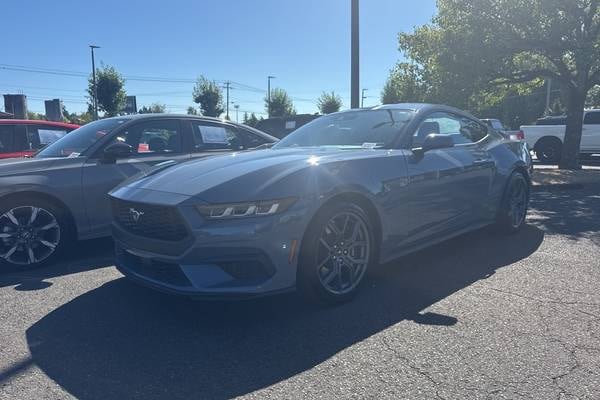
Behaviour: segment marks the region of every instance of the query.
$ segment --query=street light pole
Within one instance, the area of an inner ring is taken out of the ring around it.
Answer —
[[[228,80],[226,83],[226,119],[229,120],[230,120],[229,113],[229,97],[230,83]]]
[[[236,123],[240,122],[239,121],[239,113],[238,115],[239,109],[239,104],[234,104],[234,108],[236,112]]]
[[[351,0],[351,108],[358,108],[359,104],[359,90],[360,92],[359,83],[359,0]]]
[[[94,119],[97,120],[98,118],[98,105],[97,92],[96,71],[95,66],[94,49],[100,48],[100,46],[93,45],[89,45],[89,46],[91,50],[92,72],[93,82],[93,99],[94,115]]]
[[[272,117],[271,116],[271,79],[273,79],[276,77],[274,76],[268,76],[268,81],[267,100],[268,100],[267,111],[268,118]]]
[[[361,108],[365,107],[364,106],[364,101],[366,97],[365,95],[365,91],[369,90],[367,88],[363,88],[362,90],[361,101]]]

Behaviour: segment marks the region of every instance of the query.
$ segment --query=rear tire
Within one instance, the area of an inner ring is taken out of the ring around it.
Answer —
[[[495,226],[498,231],[502,233],[511,234],[518,232],[525,223],[528,206],[530,189],[528,179],[520,172],[514,172],[509,179],[505,189],[503,198],[497,216]]]
[[[561,158],[562,152],[562,143],[557,139],[550,138],[546,138],[541,140],[536,144],[535,149],[535,153],[537,158],[541,163],[548,164],[554,164],[559,162]]]
[[[356,295],[370,266],[374,265],[375,255],[375,242],[372,225],[366,213],[358,205],[348,202],[327,204],[320,210],[307,231],[303,241],[298,264],[297,283],[300,293],[308,300],[314,303],[325,304],[337,304],[349,301]]]
[[[0,272],[16,271],[37,268],[49,264],[60,254],[73,239],[74,233],[71,222],[64,210],[52,203],[42,199],[13,198],[5,201],[0,210]]]

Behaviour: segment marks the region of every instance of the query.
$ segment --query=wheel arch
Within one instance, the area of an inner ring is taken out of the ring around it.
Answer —
[[[551,135],[546,135],[548,136],[543,136],[538,139],[535,143],[533,147],[533,150],[537,152],[540,148],[540,146],[544,146],[543,145],[551,142],[558,143],[562,148],[563,142],[559,137]]]
[[[65,217],[70,225],[70,227],[74,236],[77,237],[78,233],[78,228],[74,217],[71,211],[63,201],[52,195],[44,192],[32,190],[23,190],[25,191],[14,192],[6,194],[0,198],[1,201],[7,201],[15,199],[22,199],[20,198],[29,199],[34,198],[43,200],[53,205],[63,211]]]

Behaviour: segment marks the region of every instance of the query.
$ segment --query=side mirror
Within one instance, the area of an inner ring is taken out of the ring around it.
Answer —
[[[118,141],[107,146],[104,150],[103,155],[104,161],[111,162],[115,162],[117,159],[129,157],[133,152],[133,147],[126,143]]]
[[[421,147],[419,148],[413,149],[413,152],[422,154],[430,150],[436,149],[449,148],[454,146],[454,141],[450,135],[436,134],[430,134],[426,136]]]

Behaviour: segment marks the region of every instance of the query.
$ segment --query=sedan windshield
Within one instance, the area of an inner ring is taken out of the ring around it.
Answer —
[[[88,149],[107,134],[117,127],[127,121],[127,119],[111,118],[112,119],[99,120],[85,125],[71,132],[40,151],[35,157],[40,158],[63,157],[77,157]]]
[[[273,148],[334,146],[346,148],[384,148],[391,145],[405,126],[411,119],[414,113],[408,110],[385,109],[377,110],[363,110],[344,112],[323,116],[299,128],[276,144]]]

